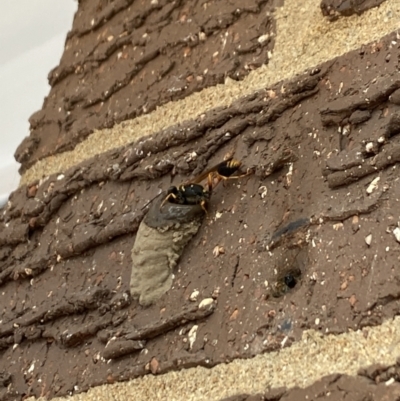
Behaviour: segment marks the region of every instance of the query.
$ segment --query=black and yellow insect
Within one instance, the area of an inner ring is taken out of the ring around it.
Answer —
[[[251,171],[245,172],[240,172],[241,161],[231,158],[219,163],[191,180],[178,186],[172,186],[168,189],[165,197],[160,206],[160,210],[167,202],[183,205],[200,205],[207,214],[206,206],[208,201],[209,201],[212,190],[217,186],[219,182],[230,179],[236,179],[247,176],[253,172]],[[206,179],[208,190],[204,188],[205,187],[199,183]],[[237,175],[232,174],[239,172],[241,173]],[[143,208],[152,202],[151,200]]]
[[[167,194],[164,200],[161,204],[160,209],[164,206],[166,202],[184,205],[200,205],[207,214],[206,206],[207,202],[210,198],[210,192],[205,189],[202,185],[195,183],[189,183],[187,184],[183,184],[177,187],[173,186],[168,189]]]
[[[168,201],[172,203],[188,205],[200,205],[206,212],[206,205],[212,191],[216,187],[220,181],[240,178],[248,175],[252,172],[243,173],[242,171],[239,175],[232,176],[241,168],[241,161],[231,158],[217,164],[199,175],[192,180],[184,184],[177,186],[173,186],[168,189],[167,194],[161,205],[161,207]],[[199,183],[207,178],[208,191],[201,185]]]
[[[247,176],[252,173],[252,171],[244,172],[239,171],[240,169],[242,162],[232,158],[231,158],[219,163],[211,168],[202,173],[191,181],[193,183],[199,183],[207,178],[208,190],[210,193],[217,186],[219,182],[231,179],[236,179],[241,178]],[[241,174],[232,176],[234,173],[239,172]]]

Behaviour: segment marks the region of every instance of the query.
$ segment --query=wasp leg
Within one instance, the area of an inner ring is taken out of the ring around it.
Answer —
[[[176,195],[172,193],[171,193],[167,195],[163,201],[160,206],[160,210],[161,210],[163,206],[164,206],[166,202],[170,200],[171,198],[176,199]]]
[[[225,182],[232,179],[237,179],[245,177],[250,175],[254,173],[251,170],[245,173],[241,173],[240,175],[230,176],[225,176],[217,172],[211,173],[210,174],[208,180],[208,184],[210,192],[211,192],[211,188],[213,189],[222,181],[224,186],[225,186]],[[216,181],[215,183],[214,185],[214,181]]]
[[[219,178],[222,180],[236,179],[245,177],[254,173],[252,172],[254,171],[250,170],[245,173],[241,173],[240,175],[230,176],[225,176],[218,173],[217,173]]]
[[[208,184],[208,190],[211,194],[213,187],[213,183],[214,175],[213,173],[209,173],[207,178]]]
[[[200,202],[200,204],[201,208],[205,211],[207,218],[208,216],[208,212],[206,208],[206,200],[205,202],[204,200]]]

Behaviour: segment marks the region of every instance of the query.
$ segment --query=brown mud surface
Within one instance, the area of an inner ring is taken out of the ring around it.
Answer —
[[[21,178],[21,184],[34,182],[33,181],[58,172],[63,172],[68,168],[106,151],[127,145],[139,139],[207,112],[214,108],[230,106],[235,100],[276,84],[280,80],[288,79],[326,61],[342,55],[347,51],[358,49],[366,44],[380,39],[398,28],[396,23],[400,18],[400,8],[397,0],[388,0],[379,6],[367,11],[360,16],[356,15],[339,19],[332,23],[329,19],[323,17],[318,3],[311,0],[299,3],[295,0],[286,0],[284,5],[276,8],[273,13],[277,33],[274,37],[274,46],[280,48],[272,53],[267,65],[263,65],[250,73],[242,80],[236,81],[227,77],[224,83],[205,88],[182,99],[172,101],[157,107],[154,111],[101,130],[95,130],[87,138],[76,144],[74,149],[40,159],[24,172]],[[213,40],[212,35],[206,40]],[[307,25],[301,22],[307,20]],[[258,33],[262,36],[262,30]]]
[[[59,65],[49,73],[50,92],[41,110],[33,114],[30,119],[30,136],[25,139],[18,148],[15,155],[18,162],[22,163],[21,173],[42,158],[72,149],[96,129],[111,127],[116,123],[150,112],[162,104],[185,97],[192,93],[225,81],[225,79],[241,80],[253,70],[268,62],[274,41],[275,25],[271,14],[275,1],[262,0],[232,1],[222,4],[218,1],[172,1],[163,0],[147,1],[119,0],[108,2],[93,0],[82,3],[74,19],[73,27],[67,36],[65,50]]]
[[[230,107],[215,109],[197,118],[125,147],[95,157],[62,173],[17,189],[1,213],[0,250],[0,347],[1,399],[21,399],[28,395],[49,396],[78,393],[100,384],[126,380],[151,373],[159,374],[194,366],[209,367],[238,358],[246,358],[287,347],[299,340],[306,329],[335,334],[363,328],[379,324],[400,312],[400,276],[397,267],[400,256],[400,246],[397,241],[400,188],[397,164],[400,160],[400,116],[399,41],[395,33],[382,40],[324,64],[288,82],[282,82],[234,102]],[[129,297],[129,286],[132,267],[131,253],[138,227],[146,212],[143,206],[162,190],[187,180],[231,155],[243,162],[243,168],[253,168],[255,174],[217,186],[210,199],[207,218],[185,250],[174,273],[172,288],[154,304],[144,309]],[[338,381],[364,380],[337,377],[326,379],[334,387]]]

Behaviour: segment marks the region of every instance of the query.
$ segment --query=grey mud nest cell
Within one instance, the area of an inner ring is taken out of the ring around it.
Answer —
[[[141,306],[147,306],[154,303],[172,287],[172,273],[185,247],[198,231],[202,223],[205,213],[201,205],[186,205],[167,202],[161,207],[166,195],[159,196],[152,204],[147,214],[139,226],[132,252],[132,269],[130,285],[131,296],[138,300]]]

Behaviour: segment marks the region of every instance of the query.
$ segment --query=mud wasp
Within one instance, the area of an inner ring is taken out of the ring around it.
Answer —
[[[217,186],[219,182],[230,179],[236,179],[247,176],[252,173],[251,171],[233,176],[241,167],[241,161],[235,159],[231,158],[217,164],[199,175],[192,180],[178,186],[170,186],[164,199],[160,206],[160,210],[167,202],[184,205],[200,205],[207,214],[206,206],[211,194],[212,190]],[[207,179],[208,190],[203,187],[200,182]],[[145,206],[148,206],[149,201]]]
[[[231,176],[238,171],[242,163],[238,160],[230,158],[217,164],[199,175],[192,180],[177,187],[173,186],[167,191],[167,195],[161,205],[161,207],[168,201],[173,203],[191,205],[200,204],[203,209],[207,212],[205,208],[207,202],[213,189],[219,182],[224,180],[241,178],[250,174],[250,172],[239,174],[241,175]],[[207,178],[208,191],[198,183]],[[213,185],[215,180],[217,180],[216,184]]]
[[[198,183],[202,181],[207,178],[208,190],[211,194],[212,189],[216,187],[220,181],[225,181],[231,179],[236,179],[241,178],[247,176],[253,172],[249,171],[245,173],[242,172],[238,175],[233,176],[233,174],[239,170],[242,164],[241,161],[231,158],[219,163],[202,173],[191,181],[193,183]],[[217,181],[214,186],[214,181]]]
[[[210,192],[204,189],[202,185],[195,183],[189,183],[187,184],[183,184],[177,187],[173,186],[168,189],[167,194],[163,202],[160,204],[160,210],[164,205],[168,201],[172,203],[184,205],[200,205],[207,214],[206,205],[210,197]]]

